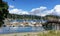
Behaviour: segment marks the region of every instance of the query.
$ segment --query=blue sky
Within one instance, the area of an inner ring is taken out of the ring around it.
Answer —
[[[60,11],[57,12],[57,9],[54,9],[55,7],[57,7],[57,6],[60,7],[60,0],[15,0],[14,2],[13,0],[3,0],[9,3],[8,4],[9,6],[15,7],[12,10],[11,7],[9,9],[11,9],[11,11],[15,9],[15,10],[22,10],[20,12],[22,11],[22,12],[31,12],[32,11],[33,13],[36,13],[34,11],[31,10],[36,9],[36,8],[46,7],[46,10],[45,9],[42,9],[45,10],[44,12],[44,14],[46,14],[46,11],[49,11],[50,12],[51,9],[55,15],[56,14],[54,12],[55,12],[57,13],[60,12]],[[41,9],[39,10],[39,13],[40,13]],[[58,10],[59,10],[59,9]],[[56,11],[55,11],[56,10]],[[48,13],[47,14],[48,14]]]

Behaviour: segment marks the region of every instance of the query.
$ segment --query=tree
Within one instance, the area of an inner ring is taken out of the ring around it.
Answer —
[[[7,2],[5,2],[1,0],[0,1],[0,28],[4,23],[3,19],[4,20],[6,17],[7,19],[7,15],[9,14],[8,8],[8,6]]]

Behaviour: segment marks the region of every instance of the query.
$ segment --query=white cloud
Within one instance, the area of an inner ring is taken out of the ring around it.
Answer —
[[[45,7],[41,6],[41,7],[33,9],[32,10],[28,12],[21,9],[14,9],[16,8],[9,10],[9,13],[14,14],[24,15],[22,14],[32,15],[43,16],[47,15],[51,13],[51,11],[46,8],[48,7]]]
[[[48,7],[44,7],[42,6],[38,8],[36,8],[31,10],[30,14],[41,16],[44,16],[49,14],[52,13],[51,11],[46,8]]]
[[[40,6],[42,7],[32,9],[31,12],[43,10],[47,9],[47,7]]]
[[[10,12],[8,13],[15,14],[20,14],[18,15],[26,14],[30,14],[26,11],[21,10],[23,9],[12,9],[8,11]]]
[[[13,5],[9,5],[9,8],[14,8],[14,6]]]
[[[48,9],[47,7],[43,7],[41,6],[40,8],[36,8],[31,10],[31,14],[35,15],[44,16],[52,14],[50,15],[56,15],[60,16],[60,5],[56,5],[53,9],[49,10]]]
[[[30,14],[28,12],[21,9],[16,9],[15,6],[11,5],[9,5],[9,13],[13,14],[17,14],[21,15],[26,14]]]
[[[56,15],[60,16],[60,5],[56,5],[52,10],[52,15]]]
[[[15,9],[14,6],[10,6],[14,9],[9,10],[9,13],[13,14],[17,14],[21,15],[25,14],[29,15],[33,15],[44,16],[52,14],[53,15],[60,15],[60,5],[56,5],[53,9],[50,10],[46,7],[42,6],[38,8],[35,8],[29,11],[25,11],[21,9]]]
[[[60,11],[60,5],[56,5],[54,8],[55,11],[59,13]]]

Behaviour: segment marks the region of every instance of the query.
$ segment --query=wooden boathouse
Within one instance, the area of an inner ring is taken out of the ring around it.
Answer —
[[[44,29],[47,30],[60,30],[60,19],[51,18],[47,20],[47,22],[43,24]]]

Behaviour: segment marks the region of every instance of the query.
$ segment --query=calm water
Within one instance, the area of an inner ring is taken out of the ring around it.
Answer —
[[[16,19],[18,20],[12,20],[9,22],[15,22],[13,21],[21,22],[25,21],[32,22],[30,21],[37,22],[42,22],[40,21],[45,22],[48,20],[20,20]]]
[[[0,34],[9,33],[20,32],[32,32],[43,31],[44,30],[43,27],[3,27],[1,28],[0,29]]]
[[[45,29],[41,26],[42,27],[32,27],[28,26],[30,27],[4,27],[0,28],[0,34],[9,33],[20,32],[32,32],[43,31]],[[37,22],[41,22],[41,20],[12,20],[9,22],[16,22],[14,21],[21,22],[25,21],[32,22],[30,21]]]

